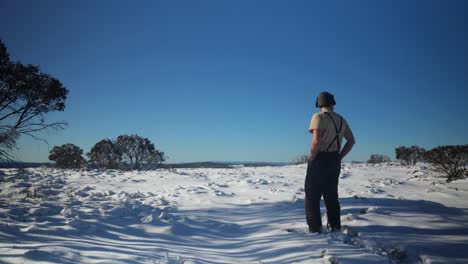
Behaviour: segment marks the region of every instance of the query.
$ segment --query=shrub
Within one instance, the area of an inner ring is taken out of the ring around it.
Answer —
[[[137,135],[122,135],[117,138],[115,143],[116,147],[121,155],[122,161],[122,168],[134,169],[135,170],[149,169],[157,167],[163,162],[165,161],[165,157],[164,153],[156,149],[154,145],[149,139],[141,137]]]
[[[391,161],[389,157],[385,155],[379,154],[372,154],[367,162],[367,163],[374,164],[389,162]]]
[[[406,146],[401,146],[395,149],[396,156],[396,159],[399,160],[402,164],[407,165],[414,165],[419,161],[423,161],[424,157],[425,149],[418,146],[404,147]]]
[[[467,177],[468,155],[468,145],[459,145],[455,146],[441,146],[434,148],[429,151],[425,152],[425,159],[429,162],[433,164],[438,168],[445,172],[447,178],[447,182],[450,182],[454,180],[461,179]]]
[[[308,163],[309,159],[309,155],[301,155],[299,156],[291,162],[293,163],[291,164],[299,165],[297,164],[301,164]]]
[[[89,157],[90,161],[95,163],[99,169],[118,169],[120,164],[121,158],[121,154],[113,141],[109,139],[103,139],[94,145],[91,150],[87,155]]]
[[[61,146],[56,146],[50,151],[49,160],[55,161],[58,168],[70,169],[77,168],[81,168],[85,163],[85,159],[81,156],[83,152],[81,148],[73,144],[65,144]]]

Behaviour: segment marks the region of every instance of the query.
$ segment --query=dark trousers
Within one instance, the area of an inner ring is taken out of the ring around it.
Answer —
[[[337,152],[320,152],[314,160],[308,162],[307,172],[305,184],[305,210],[307,223],[311,232],[318,232],[322,230],[322,225],[320,209],[320,201],[323,194],[323,196],[327,211],[328,224],[330,229],[337,229],[341,228],[340,215],[340,205],[338,199],[338,184],[341,167],[341,163]]]

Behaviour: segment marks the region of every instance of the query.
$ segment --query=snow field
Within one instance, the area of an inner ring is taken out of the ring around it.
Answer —
[[[468,179],[448,183],[427,165],[404,166],[391,163],[377,165],[355,164],[343,164],[340,179],[340,200],[342,211],[343,233],[307,234],[303,204],[306,165],[275,167],[237,167],[229,169],[189,169],[123,172],[110,170],[76,171],[45,168],[17,170],[4,169],[0,171],[0,263],[399,263],[468,263],[468,253],[465,249],[468,244]],[[323,221],[326,225],[325,207],[322,206]]]

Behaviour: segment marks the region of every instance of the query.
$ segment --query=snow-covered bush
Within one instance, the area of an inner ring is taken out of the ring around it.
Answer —
[[[298,165],[296,164],[302,164],[307,163],[309,159],[309,155],[301,155],[299,156],[295,159],[292,161],[292,164]]]
[[[375,164],[389,162],[391,161],[389,157],[385,155],[379,154],[372,154],[367,162],[367,163],[371,164]]]
[[[64,168],[71,169],[80,168],[86,163],[85,159],[81,156],[83,152],[81,148],[73,144],[69,143],[70,144],[65,144],[61,146],[56,146],[50,151],[49,160],[55,161],[58,168]]]
[[[154,145],[148,138],[144,138],[137,135],[122,135],[117,138],[115,143],[116,147],[121,155],[122,162],[121,163],[121,168],[126,169],[140,170],[145,169],[151,169],[159,166],[163,162],[165,161],[165,157],[164,153],[156,149]]]
[[[121,159],[121,154],[118,150],[115,144],[112,140],[108,139],[103,139],[94,145],[91,150],[87,155],[90,159],[90,161],[96,164],[98,168],[103,169],[118,169]]]
[[[112,169],[135,170],[140,170],[157,168],[166,158],[163,152],[159,151],[149,139],[136,135],[120,135],[116,140],[104,139],[95,144],[91,150],[87,155],[92,163],[101,169]]]
[[[439,169],[445,172],[447,178],[447,182],[450,182],[454,180],[461,179],[467,177],[468,169],[467,171],[468,163],[468,145],[459,145],[455,146],[441,146],[434,148],[429,151],[425,152],[425,159],[429,162],[433,164]]]
[[[400,161],[402,164],[407,165],[414,165],[419,161],[423,161],[424,157],[425,149],[418,146],[413,146],[409,147],[403,146],[401,146],[395,149],[396,156],[396,159]]]

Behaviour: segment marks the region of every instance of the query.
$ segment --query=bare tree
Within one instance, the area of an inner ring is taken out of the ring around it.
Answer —
[[[41,73],[38,66],[30,65],[24,65],[19,62],[11,62],[5,46],[0,39],[0,159],[11,159],[11,150],[16,147],[16,142],[20,135],[27,135],[37,140],[44,140],[36,136],[37,132],[52,129],[62,129],[67,124],[63,122],[46,123],[45,118],[46,114],[53,111],[63,111],[65,107],[65,102],[68,92],[61,82],[48,74]]]

